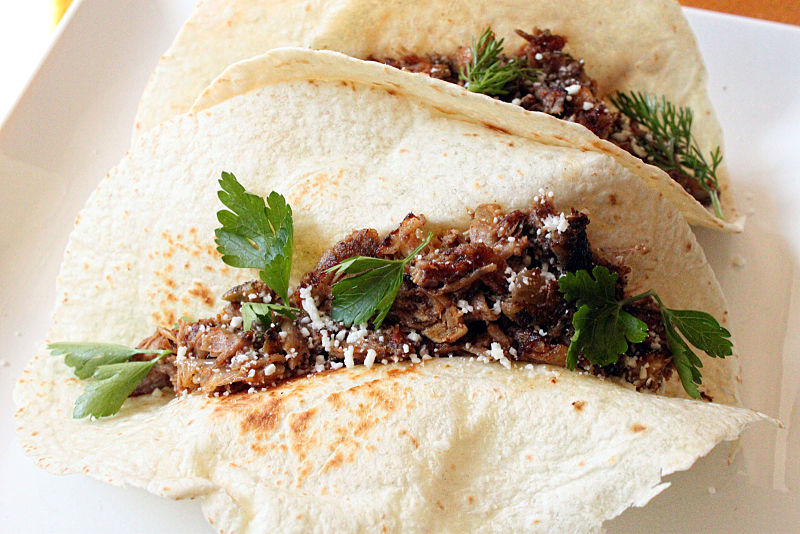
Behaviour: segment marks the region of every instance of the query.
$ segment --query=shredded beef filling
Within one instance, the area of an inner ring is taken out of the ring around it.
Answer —
[[[468,231],[448,230],[435,234],[430,244],[407,265],[399,294],[380,330],[365,325],[349,327],[331,320],[332,288],[338,275],[325,270],[354,255],[400,260],[412,252],[427,234],[424,217],[411,214],[381,241],[375,230],[357,230],[326,252],[314,269],[306,274],[290,298],[291,304],[302,311],[294,321],[277,315],[269,325],[254,323],[250,330],[242,329],[241,304],[248,302],[273,302],[277,297],[262,281],[253,281],[234,287],[222,297],[230,303],[216,317],[193,322],[182,319],[174,329],[160,328],[138,346],[145,348],[174,350],[175,354],[160,361],[133,394],[145,394],[170,385],[178,392],[199,390],[214,395],[268,388],[291,378],[353,365],[410,361],[416,363],[432,357],[471,356],[509,366],[511,361],[565,365],[567,350],[574,331],[572,324],[575,305],[566,301],[558,289],[558,277],[564,273],[604,265],[619,274],[617,294],[622,299],[626,267],[606,264],[592,254],[586,232],[588,217],[580,212],[557,213],[544,194],[531,210],[504,212],[493,203],[477,207]],[[600,368],[580,357],[579,368],[599,376],[619,377],[640,389],[658,390],[673,369],[659,310],[647,303],[625,308],[647,324],[650,331],[645,341],[632,345],[616,364]],[[139,355],[139,359],[151,359],[155,355]]]
[[[608,108],[598,88],[597,82],[586,74],[583,60],[578,60],[562,50],[567,42],[565,37],[536,28],[530,34],[520,30],[515,32],[527,42],[513,56],[501,56],[502,61],[525,58],[527,65],[538,71],[533,80],[518,80],[507,95],[494,97],[518,105],[528,110],[543,112],[558,118],[583,125],[599,137],[613,143],[637,157],[646,161],[646,154],[640,146],[647,133],[619,113]],[[400,58],[368,58],[403,70],[419,73],[463,86],[465,82],[459,78],[459,73],[472,59],[471,48],[463,47],[454,57],[432,54],[427,56],[407,55]],[[696,199],[705,205],[710,205],[711,200],[708,194],[693,177],[682,171],[671,170],[667,173]]]

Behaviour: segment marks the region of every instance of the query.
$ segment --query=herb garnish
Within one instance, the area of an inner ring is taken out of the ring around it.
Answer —
[[[723,358],[732,354],[731,334],[708,313],[692,310],[678,310],[667,308],[656,293],[652,290],[618,301],[614,298],[618,275],[601,266],[594,266],[591,276],[585,269],[559,277],[559,289],[568,301],[577,301],[579,309],[573,316],[573,325],[575,329],[568,351],[566,365],[571,371],[576,369],[579,352],[593,365],[603,366],[616,363],[619,356],[628,350],[628,342],[635,343],[642,342],[647,334],[647,325],[621,308],[636,301],[653,297],[659,306],[674,364],[686,392],[693,398],[700,398],[698,387],[701,383],[701,360],[691,349],[687,341],[710,356]]]
[[[492,96],[500,96],[508,94],[510,90],[507,86],[512,82],[520,78],[531,78],[537,70],[528,67],[526,58],[513,58],[505,60],[500,58],[503,48],[504,37],[497,41],[491,29],[487,28],[477,41],[473,37],[471,49],[472,61],[459,71],[459,79],[465,82],[465,88],[472,92],[481,93]]]
[[[260,278],[287,303],[293,246],[293,231],[292,210],[283,196],[274,191],[270,193],[265,202],[263,198],[246,191],[233,174],[224,171],[219,182],[222,190],[217,193],[220,201],[232,211],[222,210],[217,213],[217,218],[223,226],[215,230],[217,249],[222,255],[223,262],[234,267],[255,268],[260,270]]]
[[[294,320],[296,317],[295,313],[300,311],[290,306],[280,304],[266,303],[246,302],[241,305],[241,314],[243,321],[242,326],[244,330],[251,330],[253,322],[258,321],[267,329],[274,321],[274,314],[278,314],[290,319]]]
[[[144,379],[155,364],[167,354],[171,354],[172,350],[137,349],[115,344],[93,343],[66,343],[60,342],[47,345],[52,355],[65,355],[65,363],[74,368],[74,373],[78,378],[85,379],[90,377],[95,379],[87,385],[83,393],[76,401],[73,412],[73,418],[80,419],[88,416],[101,417],[113,415],[118,412],[123,403]],[[158,354],[153,360],[130,362],[130,358],[137,354]]]
[[[628,94],[620,92],[609,98],[616,108],[632,121],[648,130],[648,135],[637,140],[647,155],[647,159],[663,170],[680,172],[688,175],[709,195],[716,215],[720,219],[724,218],[719,199],[719,186],[716,172],[722,160],[720,147],[716,147],[709,155],[710,161],[701,152],[691,132],[693,120],[693,111],[686,107],[677,107],[664,97],[658,98],[647,93],[632,91]]]
[[[335,321],[339,321],[347,325],[364,324],[374,317],[373,322],[375,328],[379,328],[395,300],[403,279],[404,266],[432,240],[432,233],[429,233],[424,241],[410,254],[402,260],[392,260],[361,256],[349,258],[325,271],[340,274],[356,274],[338,281],[334,285],[332,291],[333,296],[331,316]]]

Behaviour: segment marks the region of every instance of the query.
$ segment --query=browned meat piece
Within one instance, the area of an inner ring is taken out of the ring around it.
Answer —
[[[531,330],[516,329],[514,332],[514,339],[516,343],[518,355],[517,358],[521,361],[540,363],[564,367],[566,364],[566,357],[568,349],[568,345],[560,344],[549,344],[538,332]]]
[[[558,284],[554,277],[546,278],[538,267],[532,270],[524,269],[515,276],[514,283],[510,285],[510,291],[509,296],[501,300],[501,309],[503,314],[519,325],[525,327],[551,327],[554,318],[561,316],[566,310],[565,302],[558,289]]]
[[[291,298],[293,306],[299,307],[302,300],[299,293],[300,288],[307,286],[312,286],[312,295],[323,302],[322,308],[326,309],[325,304],[330,297],[336,274],[324,272],[328,269],[353,256],[375,256],[379,245],[381,241],[375,229],[355,230],[346,238],[338,243],[324,254],[313,270],[305,274]]]
[[[442,308],[434,301],[432,292],[420,288],[410,283],[404,283],[401,287],[396,300],[389,313],[390,320],[414,330],[422,330],[439,321]]]
[[[505,261],[490,248],[483,243],[458,245],[450,249],[435,249],[431,252],[417,257],[412,263],[410,271],[412,281],[417,285],[426,289],[437,289],[443,292],[450,292],[462,289],[467,285],[462,282],[465,278],[469,281],[469,285],[480,282],[500,294],[505,293],[506,285],[504,274],[507,265]]]
[[[583,61],[574,58],[563,50],[567,40],[562,36],[554,35],[548,30],[540,30],[536,28],[531,35],[521,30],[515,31],[528,42],[519,50],[518,55],[526,58],[529,65],[541,71],[536,81],[521,83],[520,91],[517,97],[521,106],[528,110],[539,111],[573,122],[581,124],[603,139],[608,139],[622,128],[619,114],[608,109],[598,89],[596,81],[589,77],[584,71]]]
[[[553,34],[548,30],[541,30],[535,28],[532,35],[520,30],[516,30],[517,34],[529,43],[522,48],[527,53],[534,53],[529,59],[531,65],[536,65],[539,60],[535,56],[536,53],[543,53],[553,54],[561,51],[566,43],[566,38],[562,36]]]
[[[453,83],[458,83],[458,70],[450,59],[444,56],[434,55],[423,57],[415,55],[407,55],[400,59],[386,58],[379,59],[371,57],[367,60],[383,63],[402,70],[417,73],[422,73],[432,77]]]
[[[425,218],[417,216],[413,214],[408,214],[398,228],[389,233],[383,240],[377,250],[377,256],[382,257],[396,259],[403,259],[409,255],[423,242],[425,235],[421,229],[425,222]]]
[[[222,295],[222,299],[231,302],[273,302],[277,296],[263,281],[257,280],[252,280],[236,286],[232,288]]]
[[[167,355],[156,363],[147,376],[137,387],[131,395],[136,396],[152,393],[154,390],[168,387],[172,387],[175,373],[175,357],[173,353],[172,355]],[[176,349],[174,332],[165,328],[159,328],[156,333],[142,341],[136,348],[144,348],[154,350],[170,350],[174,352]],[[149,361],[155,358],[157,354],[137,354],[130,359],[133,361]]]
[[[505,214],[499,205],[493,204],[487,204],[478,207],[474,214],[473,220],[470,226],[469,235],[472,243],[480,242],[492,247],[497,254],[505,260],[513,256],[523,256],[529,245],[529,236],[524,235],[528,214],[518,210]]]
[[[536,227],[536,239],[542,250],[550,252],[555,258],[559,267],[564,271],[572,272],[582,269],[590,269],[596,261],[591,251],[586,230],[589,220],[585,214],[574,211],[569,215],[556,217],[551,208],[546,205],[539,205],[531,213],[529,218],[531,226]]]
[[[435,343],[453,343],[468,333],[468,329],[461,319],[462,314],[450,298],[443,296],[438,296],[432,295],[437,309],[438,320],[435,324],[423,330],[423,335],[431,340]]]

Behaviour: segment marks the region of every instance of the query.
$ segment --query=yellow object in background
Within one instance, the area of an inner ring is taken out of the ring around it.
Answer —
[[[56,26],[63,16],[67,9],[71,3],[71,0],[53,0],[53,7],[52,11],[53,15],[52,22],[53,20],[53,26]]]

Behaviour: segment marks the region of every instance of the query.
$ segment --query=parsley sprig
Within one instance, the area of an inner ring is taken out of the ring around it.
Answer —
[[[219,200],[231,211],[222,210],[217,213],[217,217],[222,227],[215,230],[217,249],[222,255],[223,262],[234,267],[255,268],[260,270],[260,278],[287,303],[293,246],[293,231],[292,210],[283,196],[276,192],[271,192],[266,200],[260,196],[247,192],[232,173],[223,172],[219,184],[221,189],[218,193]]]
[[[116,414],[124,402],[142,381],[157,362],[173,351],[167,350],[137,349],[115,344],[95,343],[69,343],[60,342],[49,344],[48,348],[53,355],[65,355],[65,363],[74,369],[75,375],[81,379],[93,378],[76,401],[73,411],[73,418],[78,419],[91,416],[99,418]],[[157,354],[157,358],[147,361],[129,361],[135,354]]]
[[[616,363],[619,357],[628,350],[628,343],[638,343],[644,341],[648,330],[646,324],[622,308],[642,299],[653,298],[659,306],[674,364],[686,392],[693,398],[700,398],[700,393],[697,386],[702,383],[700,370],[702,363],[689,344],[716,358],[723,358],[732,354],[731,334],[708,313],[694,310],[679,310],[667,308],[656,293],[652,290],[621,300],[616,300],[615,291],[618,275],[601,266],[595,266],[590,275],[585,269],[559,277],[559,289],[567,301],[575,301],[579,308],[573,316],[574,333],[568,351],[566,364],[569,369],[575,370],[580,353],[593,365],[604,366]]]
[[[403,279],[404,268],[417,254],[429,244],[433,233],[429,233],[424,241],[410,254],[402,260],[392,260],[361,256],[349,258],[325,271],[340,274],[350,274],[354,275],[335,282],[332,291],[333,296],[331,316],[334,320],[349,325],[367,323],[371,318],[375,328],[379,328],[389,311],[396,298]]]
[[[630,93],[619,92],[610,98],[615,107],[632,121],[646,128],[650,135],[638,140],[651,163],[668,172],[675,171],[688,175],[710,196],[714,212],[720,219],[724,218],[719,199],[719,185],[716,173],[722,161],[721,149],[717,147],[706,157],[701,151],[691,132],[693,121],[693,111],[689,108],[675,106],[663,96],[659,98],[647,93],[630,91]]]
[[[472,61],[459,71],[459,79],[465,82],[465,88],[472,92],[481,93],[492,96],[501,96],[510,93],[508,85],[514,81],[521,78],[531,79],[537,70],[529,67],[525,58],[513,58],[505,60],[500,57],[503,50],[504,38],[497,40],[491,29],[487,28],[477,41],[473,37],[471,49]]]

